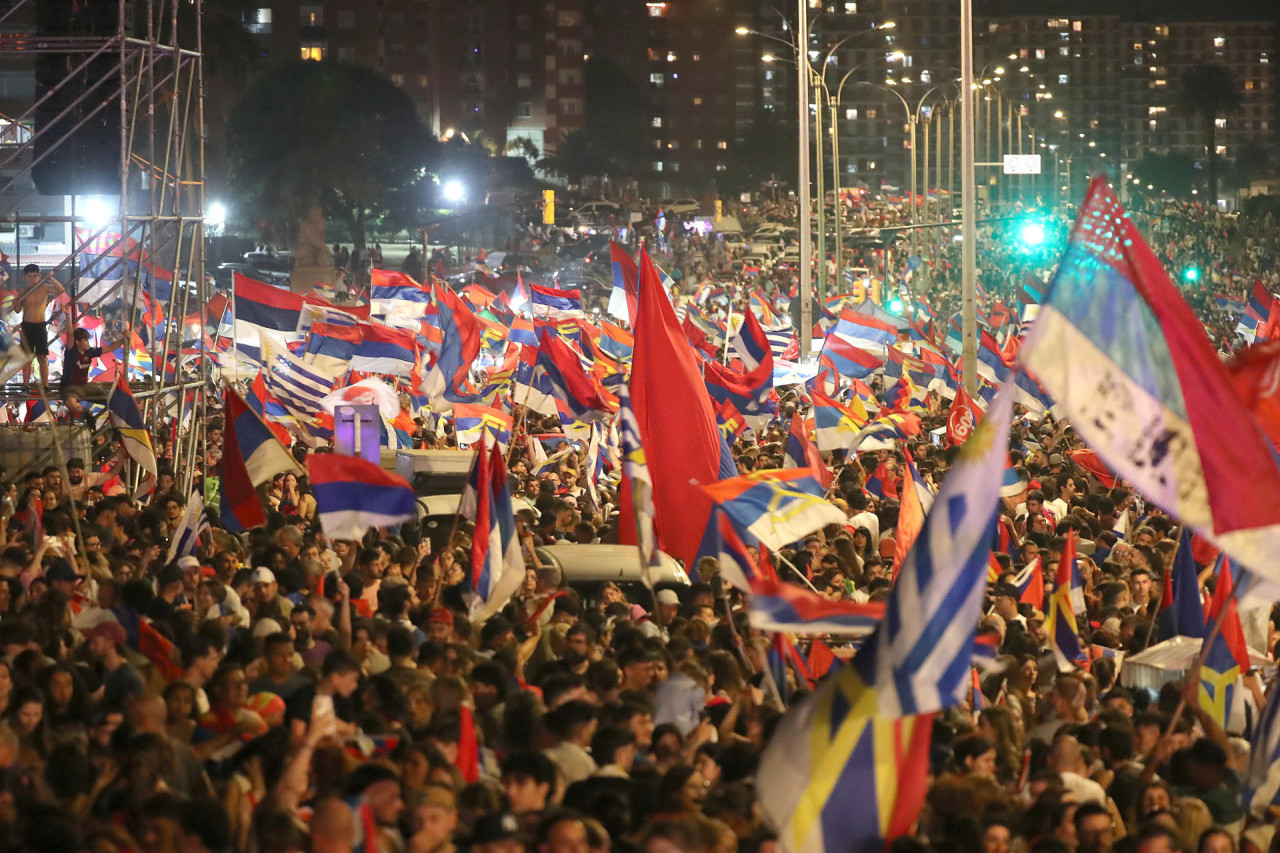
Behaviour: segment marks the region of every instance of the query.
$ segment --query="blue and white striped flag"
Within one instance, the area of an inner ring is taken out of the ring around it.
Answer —
[[[171,563],[179,557],[190,556],[195,553],[199,536],[210,531],[210,524],[204,509],[204,499],[198,491],[190,495],[183,513],[171,538],[166,562]]]
[[[1264,710],[1253,730],[1249,760],[1243,782],[1242,803],[1247,810],[1258,817],[1266,817],[1269,806],[1280,805],[1280,689],[1273,688]]]
[[[981,614],[990,549],[995,527],[1000,476],[1006,460],[1014,388],[1007,382],[972,435],[961,447],[959,457],[938,494],[915,543],[903,562],[888,602],[886,616],[852,663],[865,683],[876,685],[881,716],[889,718],[933,712],[961,703],[968,689],[977,624]]]
[[[652,481],[648,470],[638,424],[632,405],[628,385],[618,385],[620,441],[622,454],[623,477],[630,488],[636,533],[642,566],[651,567],[658,565],[656,537],[654,529],[654,506],[652,498]],[[653,587],[653,579],[647,567],[643,579],[648,586]]]
[[[263,361],[265,369],[261,372],[268,390],[292,413],[309,422],[315,419],[323,408],[322,401],[333,389],[334,377],[316,364],[307,364],[263,335]]]

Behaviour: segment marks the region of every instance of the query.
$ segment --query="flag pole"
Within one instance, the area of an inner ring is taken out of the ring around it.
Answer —
[[[975,132],[973,66],[972,0],[960,0],[961,50],[962,186],[962,361],[963,385],[972,398],[977,395],[976,246],[976,196],[974,136]]]

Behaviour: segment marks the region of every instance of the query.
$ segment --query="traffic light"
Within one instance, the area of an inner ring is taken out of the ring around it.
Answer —
[[[547,225],[555,225],[555,191],[550,189],[543,190],[543,205],[542,224]]]
[[[1023,224],[1020,229],[1019,234],[1021,241],[1028,247],[1039,247],[1044,243],[1046,235],[1043,225],[1038,222],[1032,221]]]

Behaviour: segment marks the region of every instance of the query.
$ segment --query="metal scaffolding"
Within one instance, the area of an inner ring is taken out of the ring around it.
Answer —
[[[43,0],[15,0],[0,7],[0,101],[14,113],[0,121],[0,249],[14,257],[14,270],[31,261],[62,282],[71,298],[71,308],[51,324],[50,337],[65,335],[86,315],[104,321],[104,341],[124,336],[122,370],[152,427],[175,417],[173,463],[183,487],[189,487],[205,422],[205,398],[210,382],[204,316],[208,296],[204,257],[204,120],[202,0],[98,0],[94,14],[114,11],[114,32],[61,35],[39,25]],[[84,142],[75,138],[92,121],[115,117],[103,111],[119,111],[118,208],[114,197],[50,196],[38,194],[32,173],[47,159]],[[31,86],[28,99],[22,99],[24,73],[35,82],[42,58],[59,57],[70,72],[56,85]],[[140,333],[152,366],[143,372],[131,336]],[[183,321],[193,314],[201,319],[192,326]]]

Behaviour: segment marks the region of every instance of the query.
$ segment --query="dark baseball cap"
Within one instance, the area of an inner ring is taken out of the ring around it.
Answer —
[[[471,839],[471,845],[492,843],[517,838],[520,833],[519,823],[515,815],[509,812],[502,812],[483,815],[477,818]]]

